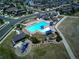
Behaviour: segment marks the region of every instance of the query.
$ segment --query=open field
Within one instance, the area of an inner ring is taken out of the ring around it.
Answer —
[[[75,2],[79,2],[79,0],[72,0]]]
[[[2,25],[0,22],[0,27]]]
[[[75,16],[79,17],[79,12],[76,12],[76,13],[71,16]]]
[[[67,53],[63,44],[56,45],[54,44],[48,44],[44,45],[40,45],[39,47],[34,47],[32,52],[33,53],[31,58],[31,54],[30,53],[30,58],[28,59],[70,59]]]
[[[12,49],[13,49],[12,46],[12,42],[11,44],[12,40],[11,42],[13,36],[17,33],[13,32],[6,38],[6,40],[1,44],[0,45],[0,59],[15,59],[15,54],[14,56]]]
[[[62,33],[66,39],[72,50],[77,58],[78,59],[79,59],[79,45],[78,47],[79,43],[79,18],[77,17],[69,17],[63,21],[58,27],[58,28]]]
[[[4,24],[3,22],[2,24],[0,20],[0,26]]]
[[[36,45],[32,46],[32,50],[31,51],[27,56],[21,57],[16,56],[14,52],[14,47],[13,49],[11,41],[13,37],[16,33],[14,32],[12,32],[0,46],[0,59],[70,59],[63,44],[62,43],[57,45],[55,44],[45,44],[38,46]]]

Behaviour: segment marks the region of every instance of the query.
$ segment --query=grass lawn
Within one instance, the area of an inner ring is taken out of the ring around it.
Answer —
[[[79,0],[73,0],[78,2],[79,2]]]
[[[47,45],[43,44],[37,47],[34,47],[32,53],[31,55],[30,53],[30,58],[28,59],[69,59],[69,57],[65,49],[63,44],[56,45],[54,44],[45,44]]]
[[[3,22],[2,24],[0,20],[0,26],[4,24]]]
[[[75,16],[79,17],[79,12],[76,12],[76,13],[71,16]]]
[[[35,45],[33,46],[31,51],[27,56],[21,57],[16,56],[14,52],[14,48],[12,46],[12,42],[11,44],[12,37],[17,33],[13,32],[12,32],[0,46],[0,59],[70,59],[63,44],[62,43],[57,45],[53,44],[45,44],[38,46]]]
[[[63,21],[58,27],[58,28],[62,33],[66,39],[70,46],[76,57],[79,59],[79,45],[78,47],[79,43],[79,18],[77,18],[71,17],[73,18],[69,17]]]
[[[0,22],[0,27],[2,25]]]
[[[79,2],[79,0],[72,0],[75,2]]]

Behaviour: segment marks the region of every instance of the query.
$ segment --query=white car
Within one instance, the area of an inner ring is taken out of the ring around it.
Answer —
[[[8,21],[6,22],[5,23],[5,24],[9,24],[11,22]]]
[[[38,14],[40,12],[36,12],[33,14]]]
[[[8,17],[10,16],[6,14],[3,16]]]

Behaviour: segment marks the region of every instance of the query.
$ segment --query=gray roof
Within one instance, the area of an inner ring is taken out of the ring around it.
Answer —
[[[11,7],[13,8],[7,8],[6,11],[9,12],[13,11],[17,11],[19,10],[15,7]]]
[[[18,35],[17,35],[13,38],[13,42],[16,43],[21,40],[25,37],[25,33],[21,32],[23,33],[21,33]]]

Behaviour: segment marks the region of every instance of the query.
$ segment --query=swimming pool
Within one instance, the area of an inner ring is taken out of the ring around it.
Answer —
[[[42,28],[41,30],[41,26],[44,26],[45,27],[49,25],[49,24],[43,21],[44,22],[40,22],[35,24],[31,26],[25,27],[25,29],[31,33],[35,32],[36,31],[44,32]]]

